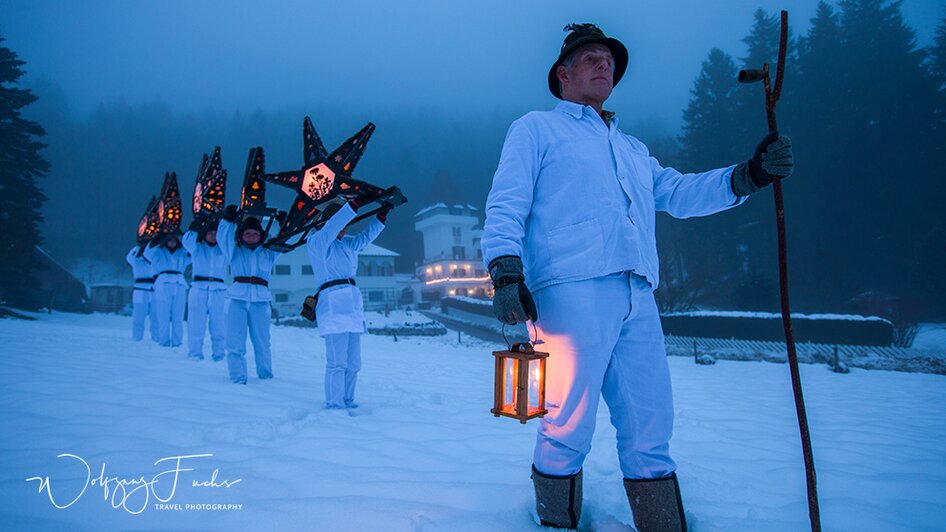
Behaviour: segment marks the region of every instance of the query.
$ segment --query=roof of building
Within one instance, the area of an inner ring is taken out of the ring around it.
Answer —
[[[415,214],[415,217],[421,217],[426,214],[437,209],[448,209],[448,205],[442,202],[440,202],[433,205],[431,205],[420,210]],[[452,205],[449,209],[457,209],[470,211],[469,214],[463,214],[468,216],[474,214],[478,209],[474,206],[470,204],[458,204],[460,203]]]
[[[438,208],[446,208],[447,206],[446,204],[441,202],[427,207],[422,209],[415,214],[416,218]]]
[[[381,247],[372,243],[370,243],[359,252],[359,256],[375,256],[392,257],[396,257],[400,256],[400,254],[391,250]]]

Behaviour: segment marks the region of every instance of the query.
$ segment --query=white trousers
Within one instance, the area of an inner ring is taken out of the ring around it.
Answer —
[[[361,368],[360,333],[340,333],[324,335],[326,350],[325,393],[326,408],[340,408],[349,407],[354,404],[354,396],[358,373]]]
[[[536,348],[550,353],[547,365],[547,415],[540,420],[533,462],[540,472],[551,475],[572,475],[579,471],[591,447],[600,397],[604,397],[610,411],[612,425],[616,428],[618,457],[624,477],[634,479],[666,477],[677,468],[668,451],[673,423],[672,389],[662,330],[655,300],[645,279],[629,272],[582,281],[552,285],[534,293],[538,309],[538,335],[545,342]]]
[[[271,305],[269,301],[253,302],[231,298],[228,302],[226,316],[226,346],[228,369],[231,382],[245,384],[247,379],[246,346],[246,339],[248,331],[254,350],[254,356],[257,375],[260,379],[273,378],[270,345]]]
[[[216,361],[222,360],[225,356],[225,314],[226,290],[214,289],[196,284],[191,286],[188,296],[188,356],[197,359],[203,359],[203,346],[205,330],[209,327],[211,339],[212,358]]]
[[[155,283],[153,300],[155,305],[158,329],[158,342],[163,346],[170,346],[175,347],[181,345],[183,336],[183,320],[186,302],[185,296],[186,286],[176,283]]]
[[[133,289],[132,295],[133,313],[132,311],[133,323],[132,340],[137,341],[142,340],[144,335],[145,318],[150,316],[151,335],[153,340],[157,340],[157,324],[155,318],[156,314],[154,311],[152,299],[153,292],[151,290]]]

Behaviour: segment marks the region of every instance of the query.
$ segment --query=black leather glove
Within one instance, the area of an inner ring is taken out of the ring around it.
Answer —
[[[378,212],[376,216],[378,220],[384,224],[386,224],[386,221],[389,213],[391,209],[389,208],[390,209],[385,209],[379,212]]]
[[[535,322],[537,318],[537,310],[532,296],[524,282],[523,266],[520,257],[512,256],[504,256],[494,259],[489,266],[489,271],[494,287],[493,305],[494,313],[499,320],[505,324],[512,325],[529,320]]]
[[[236,205],[228,205],[225,210],[223,214],[223,219],[231,223],[235,222],[239,214],[238,209]]]
[[[774,180],[789,177],[793,170],[793,157],[790,137],[782,136],[776,131],[768,134],[758,145],[752,158],[747,161],[736,166],[733,172],[731,183],[732,190],[738,196],[747,196],[758,191],[771,184]]]
[[[283,210],[278,210],[275,217],[281,228],[284,225],[288,216],[288,212]]]
[[[356,196],[349,201],[349,203],[353,204],[353,207],[356,211],[358,207],[362,207],[374,201],[384,195],[384,191],[371,191],[362,189]]]

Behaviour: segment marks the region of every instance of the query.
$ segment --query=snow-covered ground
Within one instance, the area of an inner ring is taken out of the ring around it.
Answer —
[[[936,350],[946,351],[946,323],[921,323],[918,327],[916,336],[911,346],[914,348]]]
[[[213,530],[502,531],[538,530],[530,515],[533,498],[529,470],[535,425],[490,416],[493,345],[457,335],[399,338],[366,335],[358,399],[361,407],[351,411],[322,411],[324,347],[315,329],[273,327],[274,381],[251,379],[246,387],[229,384],[223,364],[187,361],[184,350],[131,342],[129,317],[55,314],[32,321],[0,319],[0,529],[12,530],[209,529]],[[825,531],[943,530],[946,515],[946,376],[855,370],[846,375],[830,373],[823,365],[802,365]],[[671,357],[677,416],[674,446],[689,523],[695,531],[797,531],[807,529],[804,475],[786,364],[722,361],[712,366],[697,366],[688,358]],[[593,449],[586,463],[583,530],[628,530],[631,519],[614,450],[614,435],[603,403]],[[171,492],[175,461],[161,458],[211,454],[181,460],[177,488]]]

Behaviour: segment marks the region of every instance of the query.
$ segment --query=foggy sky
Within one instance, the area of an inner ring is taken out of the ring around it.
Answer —
[[[720,47],[738,59],[746,52],[740,40],[750,31],[754,8],[789,10],[793,35],[804,34],[818,2],[814,0],[640,1],[588,2],[510,1],[427,1],[264,2],[236,1],[98,1],[0,0],[0,34],[27,65],[28,80],[46,77],[64,88],[71,110],[82,117],[100,104],[121,100],[132,104],[160,98],[176,111],[276,111],[319,103],[363,113],[382,108],[467,114],[498,109],[517,112],[551,107],[556,102],[546,88],[546,74],[564,38],[563,26],[570,22],[596,22],[609,35],[620,39],[630,50],[630,68],[607,105],[626,118],[624,124],[655,118],[675,133],[701,62],[712,47]],[[907,23],[916,29],[919,45],[929,44],[946,2],[931,0],[905,0],[902,9]]]

